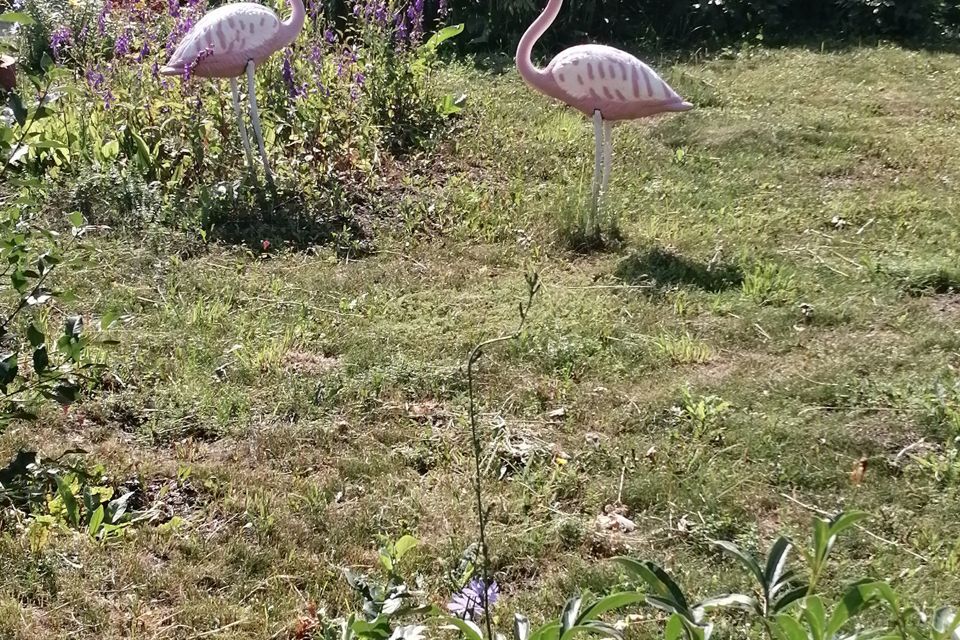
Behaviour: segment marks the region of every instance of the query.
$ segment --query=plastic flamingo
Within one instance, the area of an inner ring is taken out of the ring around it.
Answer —
[[[191,28],[174,52],[169,61],[160,71],[165,75],[182,75],[186,78],[193,76],[230,79],[233,101],[248,164],[253,169],[253,159],[249,140],[242,116],[237,78],[246,73],[247,78],[250,115],[267,179],[273,181],[266,153],[255,92],[255,68],[275,53],[295,41],[303,26],[306,14],[303,0],[288,0],[293,14],[283,22],[272,9],[253,3],[234,3],[217,8],[209,12]]]
[[[612,164],[612,129],[615,122],[642,118],[666,112],[684,111],[694,108],[665,83],[651,68],[629,53],[604,45],[583,45],[570,48],[557,55],[544,70],[536,68],[531,60],[533,47],[559,15],[563,0],[549,0],[547,7],[521,38],[516,59],[518,70],[523,79],[536,90],[570,105],[593,119],[596,139],[595,168],[593,183],[593,211],[597,210],[600,194],[607,192]]]

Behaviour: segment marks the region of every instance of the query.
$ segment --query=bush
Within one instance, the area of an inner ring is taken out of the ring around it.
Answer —
[[[183,2],[78,0],[67,4],[56,0],[25,0],[18,14],[22,67],[36,71],[45,57],[56,61],[62,70],[51,89],[57,103],[58,117],[37,120],[18,156],[1,155],[11,174],[58,177],[75,194],[78,208],[90,215],[115,210],[112,223],[134,219],[135,223],[163,221],[189,227],[210,217],[202,208],[211,189],[231,189],[245,175],[239,134],[225,81],[161,77],[159,70],[187,31],[208,9],[222,2],[202,0]],[[450,28],[430,39],[422,0],[358,0],[337,18],[326,16],[319,2],[306,1],[310,11],[303,31],[292,47],[274,56],[258,70],[258,92],[268,153],[273,157],[279,184],[313,196],[316,203],[360,202],[375,184],[376,168],[384,157],[430,148],[448,116],[459,110],[451,98],[435,93],[431,79],[439,43],[460,31]],[[108,203],[99,192],[102,184],[124,184],[124,196]],[[22,82],[21,93],[29,95],[33,88]],[[40,146],[38,139],[56,142]]]
[[[956,4],[947,0],[835,0],[813,3],[802,0],[577,0],[568,0],[554,29],[547,34],[547,42],[555,47],[593,39],[640,41],[651,47],[699,47],[723,45],[760,34],[775,41],[809,38],[839,40],[853,37],[878,36],[929,43],[934,39],[955,37],[960,18]],[[524,31],[546,4],[546,0],[452,0],[452,20],[465,23],[473,45],[511,49]]]

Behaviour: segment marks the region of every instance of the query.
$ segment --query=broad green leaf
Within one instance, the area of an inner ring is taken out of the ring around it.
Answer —
[[[27,332],[27,338],[31,345],[35,348],[45,344],[45,336],[44,334],[35,323],[31,323],[28,327]]]
[[[579,614],[582,601],[582,597],[576,596],[569,599],[566,603],[563,611],[561,615],[561,638],[565,635],[568,630],[575,626],[579,618]]]
[[[773,544],[768,554],[766,566],[764,572],[764,581],[768,590],[768,598],[772,599],[783,585],[781,581],[784,575],[790,550],[792,549],[792,542],[781,535]]]
[[[715,608],[734,608],[753,613],[760,613],[760,604],[755,597],[742,594],[727,594],[706,599],[693,606],[693,610],[703,610],[708,611]]]
[[[18,358],[16,353],[8,353],[0,356],[0,388],[5,392],[7,386],[15,380],[18,372]]]
[[[119,314],[114,311],[108,311],[102,315],[99,323],[101,331],[105,331],[111,327],[118,318]]]
[[[35,372],[39,375],[47,371],[49,364],[49,359],[45,343],[34,350],[32,358]]]
[[[825,633],[825,638],[833,638],[846,623],[870,605],[874,598],[875,592],[855,585],[846,593],[834,609],[826,626]]]
[[[14,116],[15,120],[20,127],[25,126],[28,116],[28,112],[22,101],[21,97],[16,93],[10,93],[8,97],[8,104]]]
[[[586,623],[575,625],[565,630],[560,637],[560,640],[569,640],[577,635],[582,633],[618,639],[622,638],[622,634],[613,626],[603,622],[594,620]]]
[[[409,535],[403,535],[396,543],[394,547],[394,556],[397,561],[401,560],[407,553],[419,544],[419,540]]]
[[[55,479],[58,489],[58,494],[65,507],[68,523],[75,527],[79,526],[79,510],[77,502],[72,492],[70,485],[65,482],[63,478],[58,476]]]
[[[714,540],[713,543],[718,546],[731,555],[738,559],[745,568],[752,573],[761,585],[765,585],[765,576],[759,565],[753,557],[748,553],[742,550],[731,542],[727,541]]]
[[[795,618],[785,614],[779,614],[770,627],[777,639],[778,640],[811,640],[809,635]]]
[[[840,533],[852,527],[858,522],[868,518],[870,514],[859,511],[852,511],[840,514],[831,521],[829,528],[830,535],[833,539]]]
[[[596,619],[600,616],[610,611],[622,608],[629,605],[645,601],[645,594],[635,591],[615,593],[595,601],[586,608],[580,616],[578,622],[581,623]]]
[[[458,25],[452,25],[444,28],[435,33],[422,47],[428,51],[432,51],[445,41],[458,35],[464,31],[465,26],[463,23]]]
[[[814,557],[819,564],[827,555],[829,548],[829,522],[820,518],[814,518],[814,530],[813,535],[814,547],[813,551]]]
[[[31,145],[34,148],[40,149],[61,148],[67,148],[66,144],[60,141],[53,139],[41,140],[43,141],[32,142]]]
[[[515,613],[514,618],[514,640],[528,640],[530,632],[530,624],[528,618],[519,613]]]
[[[464,636],[466,640],[483,640],[482,630],[473,622],[450,616],[444,616],[444,619],[453,627],[460,631]]]
[[[137,148],[137,157],[143,168],[148,169],[152,168],[152,157],[148,146],[144,139],[138,134],[130,130],[130,134],[134,141]]]
[[[827,624],[826,613],[822,600],[819,596],[815,595],[807,598],[802,602],[801,614],[812,632],[813,640],[826,640],[824,633]]]
[[[92,537],[96,536],[100,529],[104,519],[104,509],[102,504],[91,514],[88,526],[88,534]]]
[[[932,622],[933,629],[947,640],[954,640],[960,636],[958,632],[958,625],[960,625],[960,619],[956,615],[956,611],[951,607],[941,607],[935,611]]]
[[[664,640],[681,640],[685,638],[686,632],[682,617],[678,614],[673,614],[669,619],[664,632]]]
[[[47,72],[54,68],[55,64],[54,60],[50,56],[48,52],[44,52],[41,57],[41,62],[40,60],[41,67],[44,72]]]
[[[784,594],[773,606],[773,613],[779,613],[783,611],[792,604],[800,600],[807,595],[808,589],[808,585],[801,585]]]
[[[7,23],[13,23],[28,26],[34,25],[36,22],[30,15],[20,12],[8,12],[0,14],[0,22]]]
[[[76,228],[81,228],[84,224],[84,217],[79,211],[75,211],[68,215],[68,219],[72,226]]]

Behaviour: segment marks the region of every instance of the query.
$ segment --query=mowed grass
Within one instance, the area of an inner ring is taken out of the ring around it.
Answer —
[[[357,607],[340,569],[374,570],[379,538],[412,534],[422,541],[406,570],[429,599],[441,605],[450,593],[462,552],[475,540],[463,362],[473,343],[512,330],[528,269],[538,271],[544,284],[521,339],[487,352],[478,376],[494,571],[504,591],[497,622],[506,628],[516,610],[537,619],[558,614],[564,598],[580,589],[611,590],[624,578],[606,558],[625,552],[666,565],[696,597],[746,587],[749,578],[708,543],[716,537],[763,549],[781,532],[805,541],[813,510],[863,509],[873,514],[865,528],[840,540],[828,588],[865,576],[890,578],[909,599],[926,606],[960,602],[960,470],[945,455],[958,435],[960,343],[960,57],[876,47],[834,53],[756,50],[727,59],[659,67],[672,85],[699,106],[696,111],[618,128],[610,216],[618,220],[625,240],[604,252],[581,254],[569,250],[562,230],[586,201],[592,164],[592,127],[580,117],[530,92],[513,73],[497,75],[458,65],[443,77],[445,86],[469,91],[470,108],[448,144],[396,190],[403,196],[372,222],[374,254],[345,259],[330,247],[307,251],[216,246],[154,228],[145,238],[117,231],[94,240],[96,260],[58,283],[76,289],[89,314],[122,313],[109,359],[123,386],[0,438],[4,456],[27,444],[50,456],[81,446],[116,479],[168,487],[150,505],[186,521],[180,528],[136,527],[120,540],[99,546],[80,535],[59,534],[40,556],[13,530],[0,542],[0,638],[281,638],[312,602],[334,616]],[[596,530],[596,516],[621,501],[639,529],[627,536]],[[635,638],[658,637],[654,613],[634,633]],[[731,621],[719,630],[721,638],[743,638],[746,630]],[[862,457],[869,461],[862,484],[851,483],[850,472]]]

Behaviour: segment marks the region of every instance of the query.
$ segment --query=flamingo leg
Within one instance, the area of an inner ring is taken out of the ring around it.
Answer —
[[[586,231],[589,235],[593,230],[592,227],[598,212],[599,199],[601,183],[603,148],[603,128],[604,124],[601,112],[597,109],[594,113],[595,153],[595,168],[592,186],[592,205],[590,214],[592,218],[586,226]]]
[[[613,158],[613,123],[608,121],[604,121],[603,126],[604,130],[603,135],[604,140],[602,181],[601,192],[601,207],[606,202],[607,198],[612,170]]]
[[[252,60],[247,63],[248,96],[250,107],[250,114],[260,153],[267,181],[273,183],[273,178],[266,152],[259,114],[256,96],[255,75],[255,66]]]
[[[249,139],[245,124],[243,120],[242,108],[241,107],[238,82],[236,78],[231,78],[230,81],[234,108],[245,153],[247,165],[251,171],[254,171],[253,157]]]

